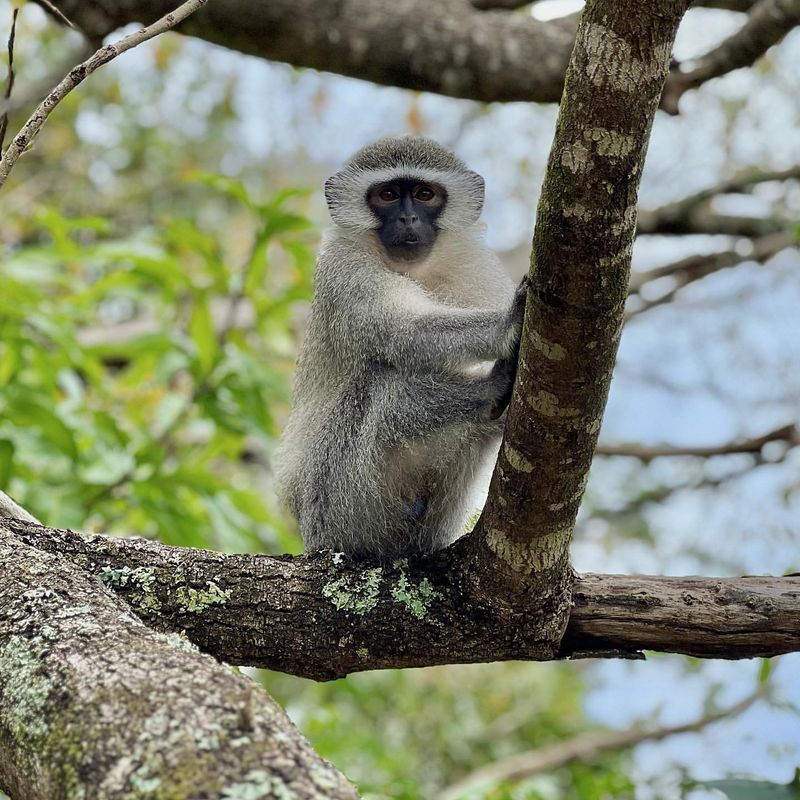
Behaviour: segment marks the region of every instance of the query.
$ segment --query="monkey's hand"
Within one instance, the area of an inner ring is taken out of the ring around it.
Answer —
[[[496,388],[498,393],[494,404],[491,409],[489,417],[492,421],[500,418],[507,408],[510,402],[516,377],[519,342],[517,341],[516,351],[511,357],[497,360],[494,365],[488,377],[491,384]]]
[[[516,363],[521,336],[528,291],[530,287],[530,281],[527,275],[522,279],[515,292],[511,307],[509,314],[509,345],[511,352],[509,356]]]

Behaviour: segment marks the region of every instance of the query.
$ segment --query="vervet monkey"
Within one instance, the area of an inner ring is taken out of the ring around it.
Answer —
[[[527,287],[526,281],[516,290],[497,258],[484,244],[478,219],[484,202],[484,181],[456,156],[429,138],[385,138],[361,149],[324,186],[334,226],[325,236],[318,257],[311,315],[297,366],[293,409],[275,457],[279,495],[297,519],[307,551],[325,549],[385,559],[445,547],[463,531],[475,471],[496,453],[513,382]]]

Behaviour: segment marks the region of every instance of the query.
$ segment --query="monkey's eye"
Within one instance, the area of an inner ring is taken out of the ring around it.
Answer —
[[[435,192],[430,187],[426,186],[421,186],[416,190],[415,194],[415,198],[423,202],[428,202],[432,200],[435,196]]]
[[[378,193],[379,198],[386,203],[395,201],[398,197],[396,192],[390,188],[386,187],[386,188],[381,189]]]

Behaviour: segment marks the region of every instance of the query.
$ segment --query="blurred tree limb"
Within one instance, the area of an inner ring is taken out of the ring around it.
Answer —
[[[626,322],[632,318],[675,299],[679,291],[686,286],[718,271],[735,267],[747,263],[765,263],[782,251],[797,244],[797,238],[790,232],[779,232],[755,238],[744,248],[722,251],[705,255],[692,255],[674,262],[634,276],[630,285],[630,296],[636,300],[636,304],[628,308],[625,316]],[[664,278],[669,278],[672,284],[667,290],[651,298],[644,297],[647,285]]]
[[[247,54],[390,85],[488,102],[515,101],[558,102],[576,30],[576,15],[540,22],[526,14],[508,13],[525,3],[509,0],[444,0],[434,4],[419,0],[351,0],[334,4],[316,0],[219,0],[183,25],[180,31]],[[792,24],[797,24],[789,0],[710,0],[706,5],[748,12],[747,31],[705,58],[713,67],[703,66],[698,73],[680,73],[676,64],[667,81],[664,97],[670,111],[676,110],[678,98],[687,90],[711,78],[754,62],[770,44],[779,41]],[[167,0],[57,0],[58,7],[92,39],[102,38],[128,22],[152,20],[169,9]],[[782,9],[781,24],[766,25],[770,14],[765,5]],[[386,47],[386,31],[392,31],[392,47]]]
[[[177,8],[168,12],[154,23],[111,44],[106,45],[95,52],[89,59],[74,67],[62,81],[53,89],[32,114],[19,132],[12,138],[0,159],[0,187],[1,189],[14,165],[39,132],[51,112],[63,99],[87,77],[100,67],[127,51],[175,26],[206,4],[209,0],[188,0]]]
[[[768,442],[782,442],[790,446],[800,445],[800,432],[795,425],[791,424],[779,428],[761,436],[716,446],[696,447],[658,446],[647,446],[636,443],[624,443],[600,445],[595,449],[598,455],[633,457],[645,462],[661,457],[687,456],[702,457],[745,453],[759,454]]]
[[[788,32],[800,23],[800,0],[758,0],[749,11],[747,20],[741,28],[704,56],[691,62],[687,71],[674,71],[667,86],[662,100],[663,106],[669,113],[678,113],[678,101],[687,90],[698,87],[709,80],[742,67],[750,66],[773,45],[781,41]]]
[[[584,763],[593,761],[604,754],[631,748],[644,742],[657,742],[675,735],[700,731],[716,722],[737,716],[768,695],[769,684],[760,684],[756,689],[741,700],[727,708],[713,710],[690,722],[680,724],[646,728],[636,727],[620,731],[609,730],[589,732],[527,752],[514,755],[473,771],[455,783],[447,787],[437,796],[437,800],[456,800],[466,791],[485,785],[517,782],[541,774],[555,771],[577,761]]]

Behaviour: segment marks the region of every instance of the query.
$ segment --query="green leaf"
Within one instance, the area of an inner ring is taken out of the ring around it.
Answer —
[[[79,476],[83,482],[91,485],[108,486],[115,484],[127,475],[131,475],[135,467],[135,461],[131,453],[121,449],[108,449],[99,451],[95,450],[87,455],[88,464],[79,470]]]
[[[189,324],[189,333],[196,348],[200,369],[200,373],[202,377],[208,376],[218,360],[219,354],[219,345],[214,326],[207,297],[203,295],[196,298]]]
[[[14,446],[11,441],[4,439],[0,441],[0,487],[8,487],[13,471],[13,464]]]

